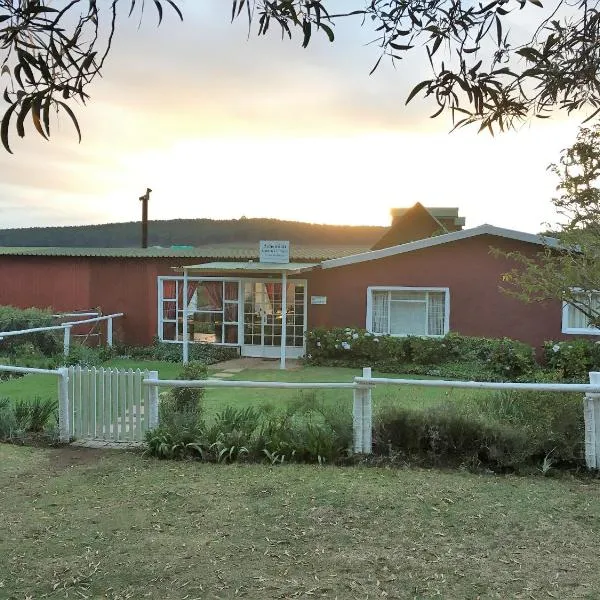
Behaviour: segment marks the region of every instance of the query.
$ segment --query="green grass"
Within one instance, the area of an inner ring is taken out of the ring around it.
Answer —
[[[127,453],[93,453],[69,448],[48,450],[0,445],[0,518],[3,524],[0,540],[0,596],[4,600],[82,598],[188,600],[238,597],[252,599],[309,597],[330,598],[477,599],[595,599],[600,597],[600,575],[596,558],[600,549],[600,483],[594,480],[501,477],[414,469],[338,468],[292,465],[281,467],[158,462]]]
[[[388,404],[398,404],[418,408],[423,408],[447,401],[460,401],[478,394],[487,394],[479,391],[449,390],[445,388],[405,387],[397,388],[378,386],[373,390],[373,404],[375,412]],[[206,390],[205,409],[207,415],[215,414],[229,404],[242,408],[252,405],[272,404],[283,407],[288,402],[299,397],[302,392],[294,390],[247,388],[214,388]],[[300,382],[351,382],[354,377],[363,374],[359,369],[306,366],[298,370],[283,371],[276,369],[267,369],[263,370],[247,369],[232,376],[227,380],[277,381]],[[37,395],[43,398],[57,398],[57,382],[55,376],[41,375],[30,375],[21,378],[0,382],[0,397],[8,397],[14,400],[32,398]],[[166,362],[118,359],[107,362],[105,366],[111,366],[121,368],[144,368],[150,370],[158,370],[160,379],[175,379],[181,369],[181,365]],[[316,395],[327,403],[346,404],[351,411],[352,403],[352,390],[317,390]],[[373,372],[373,376],[402,378],[402,375]],[[216,369],[210,368],[209,376],[215,375]],[[404,376],[413,379],[420,377]]]

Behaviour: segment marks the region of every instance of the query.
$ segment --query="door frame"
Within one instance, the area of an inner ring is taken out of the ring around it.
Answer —
[[[239,326],[240,356],[275,359],[279,358],[281,354],[281,345],[275,345],[269,346],[264,344],[264,327],[264,323],[261,324],[261,339],[263,343],[259,344],[244,344],[244,297],[246,284],[265,283],[275,283],[282,284],[282,278],[242,278],[241,282],[239,312],[239,316],[238,320]],[[303,279],[289,278],[286,283],[302,284],[304,290],[303,305],[303,324],[302,335],[303,339],[302,346],[290,346],[286,345],[285,349],[286,357],[294,359],[301,358],[305,353],[306,344],[307,318],[308,307],[307,280]]]

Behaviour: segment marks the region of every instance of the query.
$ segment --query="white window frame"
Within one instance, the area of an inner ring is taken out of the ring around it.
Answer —
[[[177,320],[165,320],[163,316],[163,281],[172,280],[179,282],[183,282],[183,276],[157,276],[158,299],[157,306],[158,321],[157,328],[158,338],[160,342],[177,344],[183,344],[183,340],[165,340],[163,336],[164,332],[163,323],[175,322],[176,328],[176,338],[179,334]],[[241,316],[242,304],[239,300],[241,291],[242,278],[226,277],[214,277],[209,276],[205,277],[188,277],[188,281],[193,282],[211,281],[228,282],[233,282],[238,284],[238,323]],[[241,342],[240,337],[240,329],[238,325],[238,338],[237,342],[214,342],[215,345],[234,347],[239,347]],[[195,343],[203,343],[192,340],[188,340],[190,344]],[[223,301],[223,315],[224,313],[225,298]],[[234,324],[231,321],[224,324]],[[178,312],[183,312],[180,308]]]
[[[188,281],[192,282],[210,281],[233,282],[238,284],[238,339],[237,343],[214,342],[215,345],[234,347],[244,346],[244,304],[243,299],[244,283],[249,280],[261,283],[277,283],[281,280],[269,278],[249,278],[205,276],[207,277],[188,277]],[[179,334],[178,319],[164,319],[163,312],[165,298],[163,298],[163,281],[172,280],[183,283],[183,276],[157,276],[157,334],[160,342],[176,344],[183,344],[183,340],[164,340],[164,323],[175,323],[176,338]],[[301,348],[305,349],[306,343],[306,333],[308,326],[308,281],[304,279],[288,279],[288,283],[296,283],[304,285],[303,332],[303,344]],[[190,339],[188,344],[202,343]],[[300,348],[299,345],[287,348]],[[175,300],[177,302],[177,286]],[[234,324],[230,321],[225,324]],[[170,298],[165,300],[172,301]],[[182,312],[180,308],[178,312]]]
[[[562,306],[561,331],[563,334],[596,335],[600,335],[600,329],[596,327],[592,327],[578,328],[568,327],[569,317],[569,309],[576,309],[572,304],[563,301]],[[582,289],[574,288],[570,290],[576,293],[580,292],[583,293],[598,294],[600,297],[600,291],[595,290],[590,292]]]
[[[419,287],[397,286],[367,286],[366,321],[366,329],[371,333],[381,335],[389,335],[384,332],[375,332],[372,330],[373,296],[373,292],[380,292],[384,291],[391,292],[399,291],[418,292],[441,292],[445,293],[444,300],[444,333],[441,335],[431,335],[427,334],[418,337],[443,337],[449,332],[450,316],[450,288],[446,287]],[[394,337],[406,337],[411,334],[388,334]],[[425,304],[428,306],[428,302]]]

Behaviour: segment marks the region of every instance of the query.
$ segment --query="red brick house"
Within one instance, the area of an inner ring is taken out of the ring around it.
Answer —
[[[456,209],[426,209],[419,204],[408,210],[397,210],[391,229],[372,248],[326,247],[291,247],[289,263],[260,263],[257,245],[234,248],[225,246],[171,249],[0,248],[0,305],[52,307],[56,312],[98,308],[104,313],[125,312],[115,329],[125,343],[149,344],[155,336],[166,342],[182,343],[184,334],[191,343],[209,342],[239,347],[242,355],[278,357],[284,327],[288,357],[303,355],[305,330],[316,327],[356,326],[381,334],[439,336],[451,331],[467,335],[516,338],[538,347],[546,340],[562,339],[575,334],[596,334],[600,331],[588,328],[580,312],[557,302],[525,304],[500,292],[501,276],[515,265],[490,253],[491,247],[534,255],[543,246],[540,236],[486,225],[462,230],[464,222]]]

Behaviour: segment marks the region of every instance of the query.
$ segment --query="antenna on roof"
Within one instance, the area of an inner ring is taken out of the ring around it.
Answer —
[[[146,193],[139,198],[142,203],[142,237],[141,248],[148,248],[148,202],[150,198],[151,189],[147,187]]]

